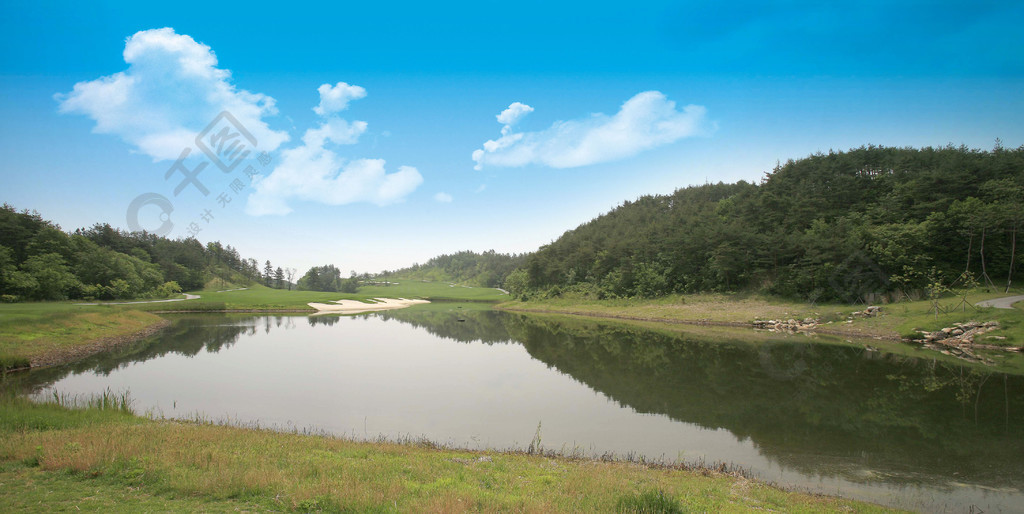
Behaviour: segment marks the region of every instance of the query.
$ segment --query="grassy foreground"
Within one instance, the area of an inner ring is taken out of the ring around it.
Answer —
[[[91,510],[192,510],[215,511],[258,510],[323,511],[599,511],[655,512],[781,510],[792,512],[850,511],[881,512],[883,507],[848,500],[782,491],[738,476],[710,471],[699,472],[649,467],[632,463],[577,460],[521,453],[475,452],[444,449],[431,445],[358,442],[322,436],[278,433],[263,430],[141,418],[130,413],[126,397],[108,396],[77,408],[10,397],[0,400],[0,503],[16,511]]]

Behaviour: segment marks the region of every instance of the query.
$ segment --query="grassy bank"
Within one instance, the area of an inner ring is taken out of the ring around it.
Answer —
[[[36,366],[70,362],[133,338],[149,333],[165,324],[166,320],[154,314],[121,308],[100,306],[83,307],[65,303],[0,304],[0,368],[13,369],[29,365]]]
[[[908,355],[951,360],[957,359],[899,341],[919,335],[920,330],[933,331],[971,320],[1000,322],[1000,328],[979,337],[974,343],[1002,347],[1024,347],[1024,302],[1016,304],[1013,309],[975,308],[974,303],[984,300],[1022,294],[1019,290],[1008,293],[990,292],[979,289],[968,295],[969,305],[964,305],[959,297],[940,298],[940,313],[936,315],[931,301],[910,301],[882,305],[881,315],[873,317],[850,316],[855,311],[863,310],[865,305],[820,304],[815,305],[756,295],[732,294],[675,295],[656,299],[635,299],[593,300],[574,298],[557,298],[499,303],[495,308],[508,311],[592,317],[662,325],[699,324],[749,327],[754,320],[774,319],[779,320],[814,318],[822,322],[812,332],[847,338],[851,344],[883,346],[886,351]],[[1017,374],[1024,373],[1024,354],[997,350],[978,350],[989,358],[988,364],[976,364],[987,369]]]
[[[871,504],[783,491],[737,476],[710,471],[699,472],[649,467],[631,463],[568,459],[520,453],[476,452],[444,449],[425,444],[364,443],[320,436],[277,433],[263,430],[144,419],[128,413],[119,397],[84,408],[71,409],[55,404],[34,404],[23,398],[5,398],[0,413],[0,499],[10,509],[36,511],[119,508],[152,510],[433,511],[606,511],[669,507],[657,512],[777,510],[796,512],[843,511],[874,512],[885,510]]]
[[[1007,294],[977,290],[968,296],[969,304],[953,310],[954,306],[960,305],[960,298],[949,297],[940,300],[941,309],[950,310],[936,316],[931,301],[911,301],[882,305],[882,315],[875,317],[851,317],[852,312],[864,309],[866,305],[826,304],[811,304],[752,294],[719,294],[673,295],[655,299],[630,298],[626,299],[594,300],[577,298],[558,298],[524,301],[509,301],[498,304],[495,308],[513,311],[565,314],[675,323],[701,323],[745,326],[758,319],[795,319],[814,318],[820,320],[819,330],[857,337],[873,337],[895,339],[911,335],[918,330],[936,330],[960,322],[979,319],[1000,321],[1003,327],[997,334],[1006,340],[993,340],[994,344],[1017,346],[1024,344],[1024,312],[1019,304],[1014,310],[973,307],[978,301],[1023,293],[1018,291]]]

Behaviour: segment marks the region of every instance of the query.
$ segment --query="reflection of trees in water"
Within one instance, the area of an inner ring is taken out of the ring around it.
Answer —
[[[479,341],[488,344],[507,343],[512,340],[505,327],[505,313],[491,310],[470,310],[454,305],[449,309],[440,310],[434,309],[401,309],[379,312],[375,315],[386,320],[397,320],[425,330],[438,337],[466,343]]]
[[[174,353],[190,357],[194,356],[204,350],[215,353],[234,345],[243,334],[250,335],[256,334],[258,318],[233,319],[217,315],[206,314],[175,317],[170,326],[155,335],[67,365],[41,369],[13,378],[19,382],[14,387],[27,391],[37,390],[72,374],[90,372],[106,375],[135,363],[142,362]],[[280,321],[277,325],[286,325]]]
[[[306,319],[310,326],[315,326],[319,325],[332,326],[338,323],[341,318],[341,315],[331,315],[322,315],[308,316]]]
[[[839,468],[882,467],[897,473],[926,470],[967,481],[972,478],[1020,485],[1024,467],[1018,457],[1024,453],[1024,378],[984,373],[958,365],[868,351],[857,347],[799,343],[702,342],[689,336],[671,335],[621,326],[596,323],[573,325],[517,315],[508,319],[513,334],[533,356],[639,412],[661,414],[709,428],[727,428],[740,438],[750,438],[765,454],[806,471],[829,473],[822,461]],[[1000,387],[983,387],[998,381]]]
[[[933,480],[937,476],[966,481],[975,480],[1020,487],[1024,468],[1018,457],[1024,453],[1024,379],[926,359],[916,359],[849,346],[779,342],[745,343],[741,336],[712,342],[690,335],[650,330],[614,323],[491,312],[410,311],[381,314],[386,319],[396,319],[456,341],[519,341],[535,358],[640,413],[660,414],[711,429],[726,428],[741,439],[750,439],[765,456],[807,473],[838,474],[854,480],[870,479],[857,470],[882,469],[895,475],[887,481]]]

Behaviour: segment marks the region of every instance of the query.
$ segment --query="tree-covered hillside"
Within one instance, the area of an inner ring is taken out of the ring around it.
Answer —
[[[382,277],[395,276],[422,280],[454,282],[483,287],[500,287],[510,273],[525,262],[526,254],[503,254],[490,250],[482,253],[464,251],[435,257],[422,264],[415,264],[408,268],[382,274]]]
[[[243,259],[233,247],[213,241],[204,246],[194,238],[172,240],[142,232],[125,232],[102,223],[68,234],[36,212],[18,211],[6,203],[0,210],[0,296],[5,300],[118,299],[145,297],[163,297],[185,290],[201,289],[209,281],[219,279],[225,284],[262,280],[272,285],[273,276],[263,276],[255,259]]]
[[[597,297],[628,296],[654,296],[676,292],[755,290],[814,300],[865,300],[882,295],[916,295],[937,280],[949,284],[968,271],[979,281],[1003,288],[1020,269],[1020,253],[1016,251],[1016,236],[1024,219],[1024,147],[1008,150],[997,145],[991,152],[958,147],[906,149],[869,146],[848,151],[819,154],[778,166],[759,183],[710,184],[680,189],[670,195],[645,196],[621,206],[567,233],[526,258],[526,264],[507,278],[506,286],[515,294],[543,291],[553,295],[568,290]]]

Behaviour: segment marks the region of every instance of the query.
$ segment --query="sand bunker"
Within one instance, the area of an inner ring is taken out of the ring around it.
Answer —
[[[322,303],[307,303],[311,307],[317,309],[318,313],[356,313],[387,310],[404,308],[416,304],[431,303],[426,300],[397,298],[399,299],[379,298],[374,298],[375,303],[366,303],[354,300],[339,300],[328,304]]]

